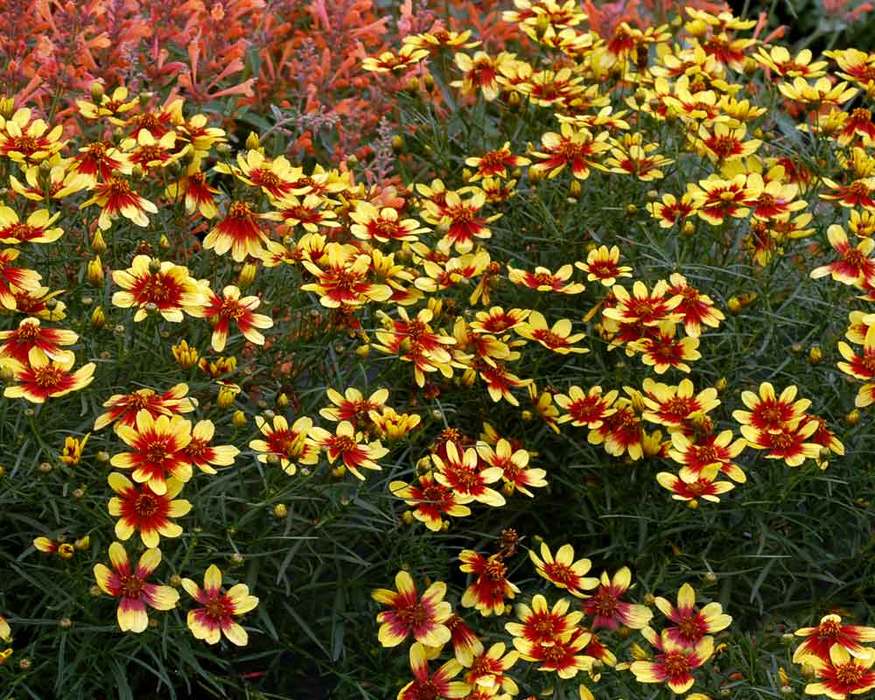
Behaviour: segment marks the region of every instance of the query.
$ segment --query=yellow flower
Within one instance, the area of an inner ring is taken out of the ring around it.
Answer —
[[[550,327],[542,314],[533,310],[526,321],[518,326],[515,330],[520,336],[536,342],[558,354],[578,353],[580,354],[589,352],[588,348],[578,347],[573,345],[585,337],[585,333],[572,334],[572,322],[568,319],[561,319]]]
[[[81,459],[84,448],[90,436],[90,432],[81,438],[77,438],[70,436],[65,437],[64,446],[59,456],[60,461],[69,466],[74,466],[78,465]]]

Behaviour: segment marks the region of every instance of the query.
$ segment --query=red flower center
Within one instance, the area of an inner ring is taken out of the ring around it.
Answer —
[[[121,578],[121,583],[120,585],[122,596],[133,599],[138,599],[140,596],[145,584],[144,580],[138,576],[134,575],[123,575]]]
[[[50,365],[43,366],[34,370],[34,381],[36,385],[42,388],[50,388],[55,387],[63,381],[65,374],[63,369]]]
[[[137,495],[134,504],[134,509],[137,515],[143,518],[148,518],[156,514],[160,508],[160,504],[157,497],[148,493],[142,493]]]
[[[836,680],[848,687],[854,687],[859,683],[864,673],[863,667],[856,663],[853,660],[845,664],[835,667],[835,674]]]
[[[673,651],[665,653],[663,656],[662,664],[665,670],[666,675],[670,678],[679,678],[687,675],[690,670],[690,665],[688,657],[682,652]]]

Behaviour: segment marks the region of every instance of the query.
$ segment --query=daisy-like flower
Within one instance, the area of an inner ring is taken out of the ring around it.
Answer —
[[[580,354],[590,352],[587,348],[574,345],[585,337],[585,333],[572,334],[572,321],[568,319],[560,319],[550,327],[545,318],[540,312],[532,311],[529,315],[527,320],[515,328],[516,333],[522,337],[536,342],[552,351],[563,355],[571,353],[576,353]]]
[[[631,570],[627,567],[622,567],[611,577],[606,571],[601,574],[598,587],[581,603],[582,609],[587,616],[592,618],[590,626],[593,631],[600,628],[615,630],[622,626],[632,629],[641,629],[647,626],[653,616],[652,611],[644,605],[632,604],[622,598],[632,586]]]
[[[206,301],[206,288],[190,276],[187,268],[168,261],[155,260],[146,255],[136,255],[127,270],[113,270],[112,275],[113,282],[123,290],[113,293],[112,304],[121,308],[129,308],[136,307],[134,321],[139,322],[145,319],[151,311],[158,312],[166,321],[179,322],[183,320],[183,311],[196,316],[201,313],[201,308]]]
[[[436,453],[430,455],[435,467],[433,476],[438,483],[450,489],[455,493],[494,507],[502,507],[506,502],[503,495],[488,486],[502,479],[503,472],[502,468],[481,463],[476,449],[470,446],[461,451],[454,442],[446,442],[444,457]]]
[[[414,376],[418,386],[425,386],[425,373],[440,372],[445,376],[452,376],[452,357],[446,347],[457,344],[456,339],[432,329],[430,323],[434,316],[433,310],[426,308],[420,309],[412,320],[403,307],[398,307],[397,311],[399,318],[393,319],[383,312],[379,312],[385,329],[376,331],[377,343],[373,344],[375,348],[388,354],[398,354],[403,361],[412,363],[414,368]]]
[[[550,645],[570,638],[583,616],[581,611],[568,612],[570,605],[570,599],[562,598],[556,601],[551,608],[543,595],[537,594],[532,599],[530,606],[520,602],[516,607],[516,614],[519,622],[509,622],[505,624],[506,631],[514,637],[514,646],[522,652],[519,642],[530,645]]]
[[[592,168],[605,168],[599,162],[600,155],[610,149],[607,131],[602,131],[596,137],[588,129],[565,122],[561,124],[559,133],[547,132],[541,136],[542,150],[532,152],[533,156],[539,160],[528,169],[550,178],[557,177],[567,165],[576,179],[581,180],[588,178]]]
[[[586,287],[581,283],[570,283],[569,280],[573,272],[572,264],[563,265],[554,273],[547,268],[538,265],[533,272],[515,268],[508,264],[508,278],[512,283],[541,292],[553,292],[572,295],[582,293]]]
[[[162,496],[167,490],[166,476],[170,475],[182,483],[188,482],[192,475],[192,466],[184,451],[191,441],[191,422],[177,415],[169,416],[161,415],[154,419],[148,410],[142,410],[138,412],[134,426],[118,425],[116,431],[120,438],[130,447],[131,451],[114,455],[111,460],[112,466],[121,469],[133,469],[132,477],[135,482],[147,484],[153,492]]]
[[[431,531],[440,531],[444,526],[443,516],[454,517],[466,517],[472,513],[467,504],[475,500],[470,495],[457,493],[451,488],[440,483],[430,474],[419,475],[418,481],[413,484],[408,484],[402,481],[392,481],[389,485],[389,490],[392,495],[404,500],[406,504],[412,508],[413,517],[421,522]]]
[[[742,401],[749,410],[737,410],[733,412],[733,418],[743,426],[748,425],[759,431],[772,432],[780,431],[783,426],[799,422],[811,405],[811,401],[807,399],[796,399],[798,388],[794,385],[789,385],[778,396],[772,384],[768,382],[762,382],[759,387],[757,395],[751,391],[743,391],[741,397]]]
[[[574,560],[574,548],[569,544],[562,545],[557,551],[554,557],[546,543],[542,542],[540,548],[540,558],[533,550],[529,550],[529,556],[539,575],[560,588],[565,589],[574,596],[582,598],[586,597],[586,592],[596,588],[599,584],[599,579],[585,576],[591,568],[591,561],[587,559]]]
[[[480,460],[491,467],[496,467],[501,469],[506,492],[518,491],[529,497],[535,497],[530,488],[540,488],[547,485],[545,469],[529,467],[530,453],[522,448],[514,449],[508,440],[501,438],[493,446],[483,441],[477,442],[476,449]]]
[[[450,630],[451,634],[450,644],[452,645],[454,655],[458,661],[467,667],[471,667],[474,657],[483,653],[484,647],[481,641],[466,622],[458,615],[454,613],[447,619],[445,623]]]
[[[622,277],[632,277],[632,267],[620,265],[620,251],[618,246],[607,247],[603,245],[588,251],[586,262],[574,262],[575,267],[587,273],[587,280],[591,282],[598,281],[606,287],[613,287],[618,279]]]
[[[366,400],[359,389],[351,387],[346,389],[343,394],[330,387],[325,391],[333,406],[320,408],[320,415],[324,418],[333,422],[348,421],[360,428],[368,426],[372,421],[370,414],[374,412],[379,412],[384,409],[389,396],[389,391],[384,388],[376,390]]]
[[[664,280],[659,280],[650,292],[642,281],[633,282],[632,293],[620,285],[614,285],[611,289],[611,293],[616,302],[613,306],[603,309],[603,317],[622,324],[640,324],[644,326],[657,326],[669,321],[675,322],[681,320],[681,315],[676,310],[683,300],[682,296],[678,294],[671,294],[669,284]]]
[[[360,480],[366,480],[360,469],[381,470],[380,465],[376,462],[390,451],[382,445],[379,440],[371,442],[365,442],[362,434],[348,421],[341,421],[337,426],[333,434],[321,427],[313,427],[310,431],[311,438],[324,450],[331,464],[340,459],[350,472]]]
[[[440,242],[447,247],[453,246],[459,254],[469,253],[473,248],[475,239],[491,239],[492,233],[488,224],[500,218],[501,214],[484,216],[480,213],[486,202],[486,195],[482,190],[476,189],[464,200],[458,191],[447,191],[441,204],[431,201],[427,201],[421,215],[425,220],[445,232]]]
[[[220,191],[208,183],[206,174],[202,171],[199,159],[195,159],[187,167],[184,174],[175,182],[170,183],[165,190],[165,195],[169,198],[176,201],[181,199],[184,203],[186,213],[192,214],[196,211],[206,218],[211,219],[215,217],[218,211],[215,202],[215,197]]]
[[[484,616],[499,615],[503,614],[507,600],[512,600],[519,592],[519,588],[507,579],[507,567],[501,555],[497,554],[487,557],[473,550],[463,550],[459,556],[461,562],[460,571],[473,574],[475,578],[462,595],[461,603],[465,607],[473,607]]]
[[[102,86],[97,98],[93,96],[94,102],[89,102],[85,100],[76,100],[76,104],[82,116],[90,120],[96,120],[105,117],[119,117],[137,106],[139,100],[135,98],[128,100],[129,92],[125,86],[116,86],[110,94],[103,92]]]
[[[828,178],[823,178],[823,184],[830,190],[819,194],[820,198],[829,201],[836,201],[841,206],[849,208],[860,207],[869,210],[875,210],[875,177],[862,177],[852,181],[846,185],[839,184]]]
[[[241,291],[237,286],[229,285],[223,288],[221,297],[210,289],[207,298],[202,306],[193,308],[193,315],[205,317],[212,325],[211,346],[215,352],[222,352],[225,348],[232,320],[247,341],[257,345],[264,345],[265,339],[260,330],[271,328],[273,324],[271,317],[263,314],[254,313],[262,301],[256,296],[241,297]]]
[[[11,358],[22,364],[27,363],[31,349],[37,348],[45,354],[49,359],[58,359],[66,356],[68,351],[64,351],[61,347],[75,344],[79,337],[74,331],[61,329],[41,327],[39,318],[27,317],[20,321],[17,328],[13,330],[0,331],[0,355]]]
[[[427,646],[440,647],[451,640],[451,632],[446,623],[452,615],[452,605],[444,599],[446,592],[446,584],[441,581],[434,582],[420,596],[410,574],[405,571],[399,571],[395,578],[395,590],[383,589],[374,590],[371,595],[374,600],[390,609],[377,614],[377,621],[380,625],[378,638],[383,647],[396,647],[409,637]]]
[[[327,308],[337,308],[343,306],[359,306],[371,301],[384,302],[392,296],[391,286],[377,283],[369,279],[373,261],[372,256],[364,253],[354,246],[331,242],[325,247],[325,254],[316,261],[304,258],[301,263],[317,281],[300,286],[303,291],[311,291],[320,295],[320,303]]]
[[[236,200],[229,204],[224,218],[218,221],[205,237],[203,243],[204,249],[212,250],[218,255],[223,255],[230,250],[232,259],[236,262],[243,262],[248,257],[259,259],[265,255],[265,244],[269,241],[268,236],[258,223],[259,219],[276,221],[282,217],[276,212],[259,213],[254,211],[247,202]]]
[[[205,572],[203,589],[190,578],[183,578],[181,582],[183,588],[201,607],[188,611],[187,624],[195,638],[203,640],[212,645],[218,643],[222,635],[236,646],[245,646],[248,642],[248,633],[235,619],[256,608],[259,602],[258,598],[250,594],[248,586],[239,582],[226,591],[222,587],[222,573],[216,565],[210,565]]]
[[[513,154],[510,149],[510,142],[505,142],[501,148],[487,152],[478,157],[470,157],[465,160],[465,165],[476,169],[469,180],[473,182],[485,178],[495,177],[504,179],[508,177],[510,172],[517,168],[530,164],[531,161],[527,158]]]
[[[746,218],[750,212],[749,206],[753,203],[755,196],[747,186],[747,177],[743,174],[739,174],[731,179],[722,179],[717,175],[713,175],[695,185],[691,184],[688,189],[697,215],[708,223],[715,226],[721,225],[726,218]]]
[[[514,665],[519,657],[519,653],[514,650],[506,652],[506,645],[500,641],[470,659],[467,663],[462,662],[466,669],[464,677],[465,682],[475,688],[496,694],[500,691],[512,696],[518,694],[519,690],[517,684],[506,674]]]
[[[117,610],[117,618],[120,630],[141,633],[146,629],[149,621],[147,609],[168,610],[175,608],[179,598],[179,593],[171,587],[147,582],[149,578],[161,562],[161,551],[154,548],[145,549],[136,566],[132,566],[125,547],[118,542],[113,542],[109,547],[110,568],[101,563],[95,565],[93,571],[98,587],[106,594],[119,599]]]
[[[383,439],[393,442],[403,439],[413,431],[421,422],[421,416],[416,414],[398,413],[391,407],[385,406],[380,412],[372,411],[369,416],[371,423],[379,436]]]
[[[238,448],[232,445],[213,445],[212,441],[215,433],[215,426],[211,420],[201,420],[196,423],[191,432],[191,440],[182,451],[183,458],[190,464],[206,474],[216,474],[216,466],[222,467],[232,465],[236,457],[240,452]]]
[[[60,211],[52,215],[47,210],[40,209],[33,212],[28,216],[25,222],[21,221],[17,213],[12,209],[6,206],[0,206],[0,244],[43,243],[50,243],[59,239],[64,233],[60,227],[51,227],[60,216]]]
[[[75,371],[71,371],[76,359],[72,352],[66,352],[53,359],[49,357],[39,347],[34,347],[29,351],[26,365],[15,362],[13,369],[15,384],[5,387],[3,394],[6,398],[23,398],[33,403],[43,403],[49,398],[57,398],[86,387],[92,382],[96,365],[92,362],[85,364]]]
[[[800,466],[806,459],[819,457],[822,446],[812,440],[819,427],[818,421],[803,418],[797,421],[783,425],[776,429],[768,430],[759,429],[751,425],[741,425],[741,432],[747,443],[751,448],[765,451],[765,457],[769,459],[781,459],[790,467]]]
[[[725,430],[717,434],[698,436],[693,440],[680,431],[673,432],[671,436],[672,446],[669,450],[669,457],[682,466],[678,474],[682,481],[689,484],[701,480],[712,480],[719,472],[738,483],[744,483],[747,479],[743,470],[732,460],[742,452],[746,445],[745,440],[740,438],[733,441],[733,434],[731,430]]]
[[[684,330],[689,337],[697,337],[701,334],[703,326],[716,329],[725,318],[724,314],[714,306],[713,300],[688,283],[685,277],[678,273],[672,273],[669,278],[670,285],[666,293],[675,296],[683,298],[674,311],[682,315],[681,321],[684,325]]]
[[[111,516],[118,518],[115,527],[115,533],[119,540],[126,541],[137,531],[145,547],[153,548],[157,546],[161,537],[174,538],[182,534],[182,527],[170,519],[185,516],[191,509],[191,503],[183,499],[173,500],[182,490],[183,483],[171,477],[167,480],[165,493],[157,494],[146,484],[138,487],[120,473],[114,472],[108,476],[108,483],[116,495],[109,500],[108,511]]]
[[[392,207],[379,208],[370,202],[364,201],[358,201],[349,216],[354,223],[350,226],[350,232],[357,238],[367,241],[375,241],[381,243],[392,241],[416,241],[420,233],[427,233],[428,229],[412,218],[400,219],[398,210]]]
[[[402,687],[397,696],[397,700],[440,700],[466,697],[471,689],[467,683],[453,680],[463,669],[462,665],[455,659],[448,660],[432,674],[429,668],[429,656],[423,644],[416,642],[411,647],[409,653],[410,664],[413,680]]]
[[[875,403],[875,324],[867,327],[862,341],[862,352],[858,354],[845,341],[839,341],[838,348],[844,360],[836,364],[840,370],[847,375],[868,382],[859,390],[854,403],[859,409]]]
[[[617,411],[612,406],[616,400],[619,393],[615,390],[611,390],[604,394],[601,386],[595,386],[585,391],[576,385],[569,387],[567,394],[556,394],[554,398],[555,402],[563,411],[557,420],[559,424],[569,422],[575,426],[596,429],[602,426],[604,419]]]
[[[643,402],[646,409],[641,416],[646,420],[664,426],[672,430],[677,430],[691,427],[692,422],[716,408],[720,403],[717,390],[711,387],[696,393],[693,383],[688,379],[683,379],[676,387],[656,382],[647,377],[643,384]]]
[[[561,638],[553,643],[532,643],[525,639],[514,639],[515,646],[524,660],[538,664],[538,670],[546,672],[555,672],[561,680],[575,678],[580,671],[592,673],[595,659],[586,653],[592,638],[591,634],[576,627],[567,639]]]
[[[863,658],[868,653],[869,649],[860,643],[875,641],[875,628],[855,625],[843,624],[841,616],[832,613],[822,617],[817,626],[800,628],[794,634],[805,639],[794,652],[793,659],[794,663],[800,663],[807,657],[814,656],[824,661],[829,661],[831,648],[837,645],[854,657]]]
[[[271,159],[267,158],[262,150],[251,149],[244,152],[238,152],[235,164],[218,163],[215,169],[219,172],[233,175],[242,182],[253,187],[257,187],[274,200],[282,200],[291,195],[301,195],[310,191],[310,187],[302,183],[298,182],[302,174],[301,168],[293,168],[285,156],[281,156]]]
[[[656,597],[654,602],[657,607],[674,625],[663,631],[663,635],[680,645],[693,649],[706,635],[714,634],[725,629],[731,624],[732,618],[723,612],[722,607],[719,603],[714,602],[706,604],[701,610],[696,607],[696,597],[694,589],[690,585],[685,583],[680,588],[677,595],[677,606],[672,605],[666,598]]]
[[[672,367],[688,374],[692,370],[686,362],[700,359],[701,355],[698,351],[699,339],[695,337],[676,337],[676,330],[673,322],[667,322],[651,333],[646,337],[628,344],[628,349],[634,352],[640,352],[642,361],[645,365],[652,366],[657,374],[662,374]]]
[[[290,426],[284,416],[276,415],[271,422],[261,416],[255,416],[256,425],[265,439],[255,439],[249,442],[249,447],[259,453],[256,458],[264,464],[277,459],[281,467],[288,475],[296,474],[298,464],[305,465],[317,464],[319,457],[319,448],[312,438],[313,420],[306,416],[301,416]]]
[[[512,54],[502,52],[497,56],[491,56],[482,51],[478,51],[472,56],[459,51],[454,57],[455,64],[463,73],[462,80],[452,81],[450,85],[461,89],[463,94],[472,95],[480,91],[486,101],[494,101],[498,96],[500,91],[499,76],[503,73],[503,69],[511,63],[514,58]]]
[[[13,248],[0,250],[0,305],[9,310],[17,310],[17,296],[22,292],[34,293],[41,289],[39,282],[41,277],[36,271],[15,267],[13,264],[21,252]]]
[[[147,214],[156,214],[158,210],[155,204],[141,196],[133,190],[129,181],[117,176],[112,176],[105,181],[94,183],[92,197],[81,204],[80,209],[96,203],[101,210],[97,222],[100,229],[107,230],[111,228],[114,220],[121,216],[127,219],[137,226],[145,227],[149,225],[149,219]]]
[[[338,214],[325,207],[333,200],[328,200],[319,195],[311,193],[301,198],[289,194],[284,199],[274,202],[281,215],[283,221],[286,226],[295,227],[299,226],[307,232],[316,233],[322,228],[337,228],[342,225],[336,219]]]
[[[166,167],[187,155],[191,147],[187,144],[177,149],[176,134],[172,131],[168,131],[159,138],[154,137],[147,129],[140,129],[135,138],[131,137],[122,141],[121,148],[131,164],[139,166],[146,172],[154,169]]]
[[[828,661],[815,657],[806,657],[805,662],[811,665],[814,671],[816,682],[805,685],[805,694],[810,695],[823,695],[835,700],[845,700],[850,697],[861,695],[875,688],[875,670],[871,669],[875,661],[875,649],[867,648],[865,655],[858,657],[851,656],[845,648],[839,645],[835,645],[830,648]]]
[[[521,325],[529,315],[530,311],[525,309],[514,309],[506,310],[498,306],[493,306],[487,311],[477,311],[474,320],[470,322],[470,327],[473,332],[500,335]]]
[[[713,637],[704,637],[692,648],[679,644],[671,639],[665,631],[660,639],[655,632],[648,628],[641,633],[659,650],[653,661],[638,660],[632,663],[629,667],[639,683],[665,683],[675,694],[682,694],[691,688],[695,681],[693,672],[700,667],[712,656],[714,650]]]
[[[92,187],[101,181],[106,181],[112,178],[114,174],[131,175],[132,167],[126,155],[120,152],[109,143],[98,141],[89,144],[79,149],[79,153],[73,156],[71,173],[78,177],[78,182],[84,187]]]
[[[613,406],[613,413],[605,416],[600,426],[589,431],[587,440],[591,445],[604,445],[605,451],[612,456],[619,457],[627,453],[632,460],[640,460],[643,456],[643,426],[638,414],[629,400],[624,398],[619,398]]]
[[[780,77],[789,78],[801,77],[806,78],[818,78],[823,76],[828,65],[826,61],[812,61],[813,53],[808,49],[803,49],[794,58],[785,46],[761,46],[753,57],[758,63]]]
[[[851,246],[844,230],[840,225],[833,224],[829,227],[827,233],[830,244],[839,255],[839,259],[831,263],[815,268],[810,274],[812,278],[816,279],[830,275],[833,280],[849,285],[860,287],[864,285],[872,286],[875,282],[875,260],[871,256],[875,246],[875,239],[865,238],[859,241],[856,246]]]
[[[754,139],[745,141],[747,130],[744,124],[736,128],[731,128],[723,122],[717,122],[710,126],[702,125],[699,129],[696,145],[701,153],[717,163],[722,163],[731,159],[745,158],[756,152],[762,144],[762,140]]]
[[[59,123],[50,130],[48,125],[43,119],[32,119],[32,110],[22,106],[10,118],[0,118],[0,155],[21,164],[33,164],[45,160],[62,149],[64,142],[60,140],[64,129]]]
[[[686,192],[678,199],[675,195],[668,193],[663,195],[661,201],[649,203],[646,207],[652,217],[658,221],[661,228],[671,228],[679,222],[688,218],[695,213],[696,207],[692,193]]]
[[[429,55],[429,50],[422,48],[418,48],[411,44],[403,44],[397,54],[390,51],[382,52],[378,57],[368,57],[363,60],[361,66],[364,71],[379,73],[402,72],[416,65]]]
[[[838,106],[854,98],[860,90],[849,86],[845,81],[834,83],[827,77],[820,77],[814,83],[810,83],[802,77],[795,77],[792,82],[783,82],[778,84],[778,89],[787,99],[806,104],[819,107],[827,105]]]
[[[129,394],[119,394],[113,395],[102,404],[107,410],[96,419],[93,428],[96,432],[115,422],[120,426],[135,427],[138,414],[141,410],[146,410],[153,419],[161,415],[170,416],[176,413],[182,414],[192,412],[197,405],[196,399],[187,396],[188,390],[188,385],[181,383],[174,386],[166,392],[160,393],[148,388],[137,390]]]
[[[719,502],[719,496],[733,489],[735,485],[730,482],[717,481],[712,478],[707,478],[707,473],[695,479],[687,481],[670,472],[659,472],[656,476],[657,483],[672,493],[672,499],[675,500],[697,504],[700,498],[709,502]]]

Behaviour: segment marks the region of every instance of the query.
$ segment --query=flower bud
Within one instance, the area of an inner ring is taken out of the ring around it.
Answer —
[[[71,559],[74,556],[75,550],[73,545],[69,543],[64,543],[59,545],[58,550],[58,554],[60,558],[67,560]]]
[[[288,513],[288,507],[283,503],[278,503],[274,505],[272,510],[273,516],[279,519],[283,519],[287,517]]]
[[[93,235],[91,241],[91,249],[98,255],[103,254],[107,249],[107,245],[100,229],[97,229]]]
[[[199,357],[199,353],[197,349],[192,347],[183,339],[171,347],[172,355],[179,366],[184,369],[189,369],[197,364]]]
[[[239,429],[245,427],[247,423],[247,419],[245,413],[241,410],[236,410],[232,416],[232,424],[234,427]]]
[[[104,328],[106,324],[106,315],[103,307],[98,305],[93,311],[91,315],[91,324],[93,328],[98,329]]]
[[[79,538],[74,541],[74,546],[76,550],[83,551],[87,551],[90,547],[90,535],[86,535],[80,538]]]
[[[242,289],[249,287],[256,279],[258,269],[256,263],[248,262],[242,266],[238,276],[238,286]]]
[[[88,261],[86,271],[86,279],[93,287],[102,287],[105,280],[104,270],[100,256],[96,255],[93,259]]]
[[[229,383],[222,382],[220,385],[217,397],[217,406],[222,409],[226,409],[232,406],[241,389],[238,385]]]
[[[861,414],[859,410],[853,409],[845,416],[845,420],[847,424],[851,426],[855,426],[859,423],[861,418]]]
[[[252,150],[257,150],[261,148],[261,145],[259,136],[256,132],[250,131],[246,139],[245,144],[247,149]]]
[[[72,620],[68,617],[62,617],[58,622],[59,627],[63,629],[69,629],[73,624]]]
[[[823,358],[823,351],[819,346],[815,345],[809,349],[808,359],[810,364],[817,364],[821,362]]]

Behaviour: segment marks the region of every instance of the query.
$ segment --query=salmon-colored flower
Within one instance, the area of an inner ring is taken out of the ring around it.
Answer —
[[[120,473],[114,472],[108,476],[108,483],[116,495],[109,499],[108,511],[111,516],[118,518],[115,527],[115,534],[122,541],[128,540],[135,532],[139,532],[140,538],[145,546],[151,548],[157,546],[161,537],[173,538],[181,536],[183,529],[171,519],[185,516],[191,509],[191,502],[181,499],[174,500],[182,489],[183,483],[171,477],[167,480],[165,493],[159,494],[153,491],[148,484],[137,486]]]
[[[450,641],[451,633],[446,624],[452,614],[452,605],[443,599],[446,594],[446,584],[441,581],[434,582],[420,596],[410,574],[405,571],[399,571],[395,578],[395,590],[377,589],[372,592],[372,598],[389,609],[378,614],[377,621],[380,625],[378,639],[384,647],[396,647],[410,636],[416,641],[431,647],[439,647]]]
[[[218,643],[222,635],[236,646],[245,646],[248,642],[248,633],[235,619],[256,608],[259,602],[258,598],[250,594],[248,586],[240,582],[226,591],[222,587],[222,573],[216,565],[210,565],[204,575],[204,584],[202,588],[194,581],[184,577],[181,582],[183,588],[201,607],[188,611],[187,624],[195,638],[203,640],[212,645]]]
[[[136,566],[132,566],[125,547],[118,542],[113,542],[109,547],[110,568],[101,563],[95,565],[93,571],[97,585],[104,593],[119,599],[117,610],[117,618],[120,630],[140,633],[146,630],[149,621],[147,609],[168,610],[175,608],[179,598],[179,593],[171,587],[147,582],[149,578],[161,562],[161,551],[154,548],[145,549]]]

